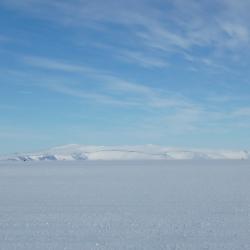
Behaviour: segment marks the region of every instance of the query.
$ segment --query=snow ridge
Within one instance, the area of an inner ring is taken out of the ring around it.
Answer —
[[[17,154],[9,156],[1,157],[0,156],[0,160],[25,161],[46,161],[69,160],[73,161],[76,160],[80,161],[81,160],[170,160],[203,159],[250,159],[250,155],[249,151],[244,150],[240,151],[218,150],[186,150],[166,147],[154,145],[130,146],[91,146],[87,145],[69,144],[71,145],[58,146],[41,152],[22,154]]]

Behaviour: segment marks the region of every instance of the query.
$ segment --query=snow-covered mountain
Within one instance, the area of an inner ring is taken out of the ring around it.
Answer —
[[[89,146],[83,145],[72,144],[68,145],[55,147],[41,152],[30,153],[24,154],[17,154],[9,156],[0,157],[0,160],[26,161],[65,160],[173,160],[196,159],[250,159],[250,152],[245,150],[239,151],[219,150],[215,151],[209,150],[186,150],[153,145],[131,146]]]

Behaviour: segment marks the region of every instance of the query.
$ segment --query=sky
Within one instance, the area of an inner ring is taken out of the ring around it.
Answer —
[[[212,0],[208,1],[180,0],[139,0],[135,1],[105,0],[70,0],[0,0],[0,153],[31,151],[69,143],[99,145],[130,145],[153,144],[185,148],[234,149],[250,149],[250,18],[249,14],[250,0]]]

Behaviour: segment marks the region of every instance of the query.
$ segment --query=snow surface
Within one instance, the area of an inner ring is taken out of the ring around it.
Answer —
[[[250,159],[250,153],[245,150],[238,151],[220,150],[188,150],[172,148],[154,145],[130,146],[89,146],[83,145],[71,144],[69,145],[61,146],[52,148],[41,152],[30,153],[26,154],[17,154],[9,156],[1,157],[0,156],[0,160],[27,161],[34,161],[57,160],[168,160],[199,159]]]
[[[0,162],[0,250],[42,250],[46,249],[59,250],[128,250],[171,250],[199,250],[203,249],[222,250],[250,250],[250,161],[230,161],[226,160],[214,161],[199,160],[195,161],[148,161],[80,161],[22,162]]]

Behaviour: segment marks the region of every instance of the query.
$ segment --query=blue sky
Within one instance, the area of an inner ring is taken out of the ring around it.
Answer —
[[[104,145],[134,144],[157,144],[169,146],[196,148],[220,148],[241,149],[250,148],[250,58],[250,19],[249,14],[250,2],[245,0],[196,1],[176,0],[172,1],[154,0],[121,1],[117,0],[94,0],[90,1],[80,0],[65,1],[53,0],[0,0],[0,153],[33,150],[63,144],[74,143]]]

